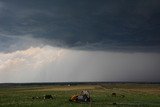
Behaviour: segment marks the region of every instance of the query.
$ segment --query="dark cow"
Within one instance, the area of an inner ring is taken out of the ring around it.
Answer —
[[[52,95],[44,95],[44,99],[53,99]]]
[[[35,99],[40,99],[42,97],[35,96],[37,97],[32,97],[33,101]]]
[[[122,98],[126,97],[124,96],[126,95],[121,95]]]
[[[115,97],[116,97],[116,93],[112,93],[112,96]]]
[[[111,104],[116,105],[118,104],[114,102],[114,103]]]

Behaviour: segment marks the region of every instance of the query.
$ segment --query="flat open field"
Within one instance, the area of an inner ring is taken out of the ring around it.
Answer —
[[[37,85],[7,86],[0,86],[0,107],[160,107],[160,84],[127,84],[129,83],[121,84],[114,83],[110,84],[106,84],[102,83],[104,84],[90,85],[85,84],[83,85],[73,85],[69,86],[65,85]],[[77,94],[78,94],[83,90],[89,90],[91,94],[92,101],[88,103],[81,103],[69,102],[70,95],[71,96]],[[46,100],[42,99],[43,95],[48,95],[48,94],[53,96],[55,98]],[[38,99],[32,99],[32,97],[41,97]],[[112,96],[112,93],[116,93],[116,96]]]

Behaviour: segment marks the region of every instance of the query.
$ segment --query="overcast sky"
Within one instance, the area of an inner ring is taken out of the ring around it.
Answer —
[[[119,81],[142,82],[160,82],[160,19],[160,0],[83,0],[0,0],[0,83],[11,82],[67,82],[82,81],[80,82],[89,81]]]

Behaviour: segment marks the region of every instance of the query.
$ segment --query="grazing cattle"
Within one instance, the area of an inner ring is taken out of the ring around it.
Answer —
[[[44,99],[53,99],[52,95],[44,95]]]
[[[117,103],[113,103],[113,105],[117,105]]]
[[[37,97],[32,97],[33,101],[35,99],[40,99],[42,97],[35,96]]]
[[[85,90],[83,90],[82,92],[81,90],[81,95],[84,96],[85,95],[89,98],[90,98],[90,94],[89,91]]]
[[[122,98],[126,97],[124,96],[126,95],[121,95]]]
[[[90,95],[89,91],[85,90],[81,91],[82,92],[78,95],[74,95],[70,97],[69,101],[78,102],[90,102]]]
[[[112,93],[112,96],[115,97],[116,97],[116,93]]]
[[[35,99],[35,97],[32,97],[32,99]]]
[[[78,95],[75,95],[71,96],[72,97],[68,100],[70,101],[74,101],[75,103],[78,99]]]
[[[85,90],[81,91],[81,96],[83,96],[83,100],[81,101],[88,102],[90,101],[90,95],[89,91]]]

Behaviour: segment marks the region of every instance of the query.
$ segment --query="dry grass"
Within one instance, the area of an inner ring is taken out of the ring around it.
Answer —
[[[84,89],[88,90],[95,89],[96,86],[94,85],[78,85],[76,86],[56,86],[55,88],[55,86],[40,88],[35,88],[37,89],[33,91],[65,91],[78,90],[84,90]],[[29,90],[32,91],[34,90]]]
[[[160,95],[160,89],[154,88],[138,88],[134,89],[120,89],[125,91],[128,92],[137,93],[141,93],[146,94],[144,93],[149,94],[153,94]]]
[[[19,92],[33,92],[31,91],[35,92],[33,91],[39,92],[37,91],[42,92],[45,91],[43,92],[48,91],[65,91],[80,90],[92,90],[96,88],[96,87],[100,87],[97,85],[76,85],[72,86],[62,85],[63,86],[57,85],[59,86],[37,86],[25,88],[22,87],[12,88],[12,91]],[[10,90],[9,88],[8,92]],[[0,94],[2,94],[1,91]]]

